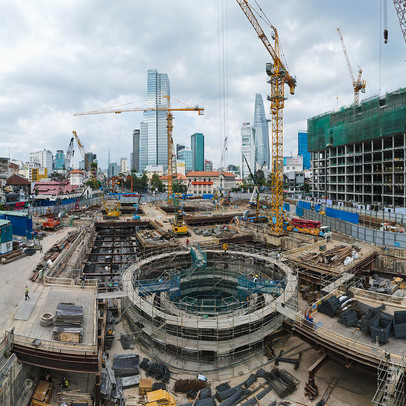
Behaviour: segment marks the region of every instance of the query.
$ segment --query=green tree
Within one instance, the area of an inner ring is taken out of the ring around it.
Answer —
[[[173,193],[185,193],[187,190],[187,186],[178,181],[174,181],[176,182],[173,182]]]
[[[266,184],[266,180],[265,176],[264,171],[260,169],[256,173],[256,182],[258,186],[264,186]]]
[[[304,183],[301,188],[306,194],[310,192],[310,184],[308,183]]]
[[[163,183],[157,174],[153,174],[150,182],[151,190],[154,190],[159,192],[163,192],[165,189]]]

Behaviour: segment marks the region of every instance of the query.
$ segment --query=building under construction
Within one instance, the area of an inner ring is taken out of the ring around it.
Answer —
[[[360,105],[354,104],[347,108],[343,108],[338,111],[327,113],[308,119],[308,146],[311,157],[313,172],[312,194],[314,198],[324,198],[335,201],[355,202],[366,205],[404,207],[406,195],[405,182],[405,163],[406,109],[406,87],[379,97],[364,100]]]

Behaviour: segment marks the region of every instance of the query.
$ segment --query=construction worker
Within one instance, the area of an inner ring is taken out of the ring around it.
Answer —
[[[25,300],[30,299],[29,294],[29,289],[28,285],[25,285]]]
[[[65,375],[61,381],[60,385],[61,387],[66,389],[67,387],[68,389],[69,384],[68,380],[66,376]]]
[[[85,287],[85,283],[86,277],[84,272],[82,272],[81,276],[80,280],[81,278],[81,288],[84,288]]]
[[[189,239],[186,240],[186,244],[188,247],[189,243]]]

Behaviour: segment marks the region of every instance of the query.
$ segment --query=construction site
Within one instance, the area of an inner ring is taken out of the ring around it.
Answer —
[[[158,194],[147,186],[142,194],[133,192],[134,175],[129,190],[116,190],[117,177],[102,179],[95,168],[70,171],[70,178],[83,177],[86,183],[69,204],[38,207],[30,212],[0,211],[0,320],[3,327],[0,342],[0,404],[6,406],[136,406],[313,406],[404,406],[406,402],[406,218],[394,208],[405,208],[405,182],[406,92],[405,88],[360,102],[359,93],[365,91],[361,68],[355,80],[340,28],[337,29],[353,83],[354,103],[349,107],[308,119],[309,149],[313,171],[312,198],[301,199],[284,192],[283,173],[283,115],[286,88],[294,96],[297,80],[289,71],[280,47],[278,30],[245,0],[236,0],[244,15],[264,46],[271,61],[266,66],[272,122],[271,185],[268,190],[259,185],[257,168],[251,168],[245,154],[243,158],[249,171],[249,193],[236,191],[234,175],[224,169],[225,140],[219,171],[191,172],[182,191],[178,190],[173,141],[173,112],[190,111],[203,115],[202,107],[171,107],[169,95],[164,97],[166,104],[137,108],[113,108],[78,113],[74,116],[140,111],[164,116],[167,161],[165,192]],[[405,38],[406,3],[394,0]],[[72,131],[80,150],[85,160],[86,152],[77,132]],[[271,43],[261,26],[263,19],[272,30]]]

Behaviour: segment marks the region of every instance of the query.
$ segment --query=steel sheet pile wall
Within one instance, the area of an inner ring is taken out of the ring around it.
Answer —
[[[359,224],[359,215],[358,213],[354,213],[341,210],[334,209],[332,208],[326,207],[325,214],[326,212],[326,216],[328,216],[356,224]]]
[[[298,210],[303,213],[303,218],[319,221],[326,226],[330,226],[332,230],[343,233],[365,242],[382,246],[402,248],[406,248],[406,233],[397,233],[372,229],[338,219],[327,216],[321,215],[315,212],[301,208],[296,205],[296,214],[298,214]]]

